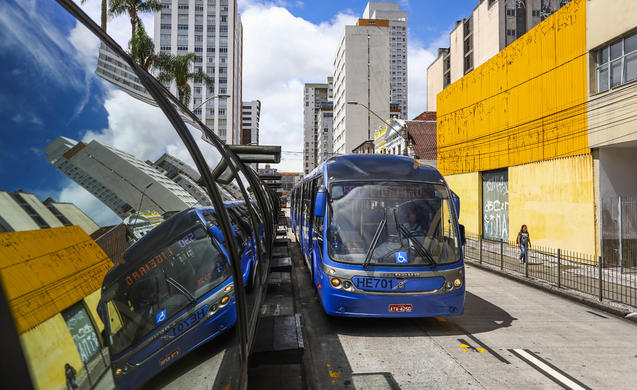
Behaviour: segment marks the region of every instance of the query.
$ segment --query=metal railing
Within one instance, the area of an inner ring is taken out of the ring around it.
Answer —
[[[609,300],[632,306],[637,308],[637,267],[621,267],[617,264],[605,264],[602,258],[569,251],[532,245],[527,252],[527,258],[525,262],[520,261],[520,248],[515,242],[486,240],[479,236],[467,234],[467,242],[464,248],[465,259],[470,263],[477,263],[516,274],[522,275],[527,278],[543,281],[558,287],[576,291],[593,296],[600,300]]]

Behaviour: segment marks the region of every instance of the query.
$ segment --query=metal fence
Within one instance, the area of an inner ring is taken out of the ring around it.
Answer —
[[[526,262],[520,262],[520,247],[514,242],[486,240],[476,235],[467,234],[467,242],[463,249],[467,261],[483,264],[502,270],[506,270],[530,278],[547,282],[559,288],[569,289],[594,296],[600,300],[609,300],[637,307],[637,267],[625,265],[621,267],[614,263],[606,264],[601,256],[597,258],[593,256],[557,249],[540,247],[534,245],[528,250]]]

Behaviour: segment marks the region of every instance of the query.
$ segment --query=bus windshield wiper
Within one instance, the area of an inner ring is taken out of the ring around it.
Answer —
[[[363,268],[367,268],[372,257],[372,255],[376,247],[382,232],[386,224],[387,220],[386,211],[383,218],[380,222],[375,232],[366,255],[365,259],[363,263]]]
[[[196,298],[184,287],[179,283],[177,281],[170,277],[166,277],[166,281],[172,285],[174,287],[180,292],[188,298],[190,302],[188,303],[192,304],[196,302]]]
[[[396,227],[400,234],[405,236],[408,240],[414,244],[414,247],[420,255],[426,259],[431,264],[434,268],[437,264],[430,252],[417,240],[415,238],[412,233],[409,232],[405,227],[400,224],[397,224]]]

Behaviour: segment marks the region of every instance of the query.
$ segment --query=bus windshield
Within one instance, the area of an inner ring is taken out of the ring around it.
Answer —
[[[178,235],[166,246],[144,254],[136,253],[140,258],[126,259],[125,265],[131,264],[126,273],[113,284],[104,290],[102,299],[105,303],[105,313],[109,326],[110,343],[112,353],[118,353],[137,342],[156,327],[164,324],[165,320],[176,314],[188,304],[201,297],[230,277],[231,273],[226,259],[213,243],[211,239],[201,226]]]
[[[460,260],[460,245],[457,233],[457,224],[452,200],[446,187],[438,184],[405,182],[339,182],[331,185],[329,192],[329,205],[328,254],[335,261],[364,265],[437,265],[453,263]]]

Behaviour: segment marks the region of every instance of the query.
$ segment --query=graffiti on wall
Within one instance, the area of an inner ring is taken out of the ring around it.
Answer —
[[[493,240],[501,240],[508,241],[509,216],[508,209],[508,171],[504,170],[499,171],[485,172],[482,175],[482,188],[483,202],[482,206],[483,224],[483,234],[485,238]]]

